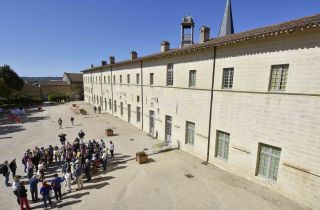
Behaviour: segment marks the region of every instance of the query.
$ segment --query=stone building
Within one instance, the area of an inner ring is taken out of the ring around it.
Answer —
[[[83,100],[83,77],[81,73],[67,73],[65,72],[63,76],[63,81],[67,82],[70,87],[70,93],[69,93],[71,101],[72,100]]]
[[[67,73],[65,72],[63,76],[62,80],[46,80],[34,81],[30,81],[26,83],[21,91],[15,91],[14,95],[21,95],[28,96],[36,98],[40,98],[44,100],[47,100],[50,93],[57,93],[64,94],[70,98],[70,100],[83,100],[83,78],[82,73]]]
[[[228,1],[219,38],[209,38],[209,27],[200,27],[200,42],[183,45],[183,39],[179,48],[171,49],[168,41],[161,42],[161,52],[137,58],[137,53],[132,51],[129,60],[118,62],[111,55],[109,65],[104,61],[100,67],[92,67],[83,71],[84,91],[84,98],[86,102],[96,106],[101,106],[103,110],[141,129],[145,132],[187,152],[230,172],[268,187],[311,208],[317,209],[320,205],[320,133],[319,129],[320,121],[320,14],[274,25],[234,34],[230,1]]]

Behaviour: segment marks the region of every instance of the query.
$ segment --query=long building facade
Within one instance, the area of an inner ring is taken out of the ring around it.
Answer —
[[[138,58],[136,52],[131,52],[131,60],[116,62],[114,57],[110,57],[110,63],[88,69],[83,71],[84,97],[87,103],[97,106],[116,117],[128,122],[151,135],[202,159],[235,174],[266,186],[310,208],[318,209],[320,205],[320,51],[320,14],[288,22],[240,33],[209,39],[209,28],[201,27],[200,42],[171,50],[168,42],[161,42],[161,52]]]

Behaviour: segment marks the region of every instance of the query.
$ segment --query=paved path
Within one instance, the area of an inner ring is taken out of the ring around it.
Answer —
[[[0,160],[17,158],[18,167],[18,174],[22,172],[21,158],[24,151],[35,146],[46,146],[59,144],[58,135],[62,132],[66,132],[68,140],[73,141],[81,128],[86,134],[86,140],[94,138],[98,140],[102,138],[106,139],[104,132],[105,128],[113,128],[118,135],[107,139],[115,142],[115,148],[116,158],[107,169],[107,173],[101,173],[94,177],[90,184],[86,183],[83,190],[64,195],[62,202],[55,203],[57,209],[76,209],[145,210],[153,209],[166,210],[172,209],[187,210],[204,209],[217,210],[232,209],[287,210],[306,209],[306,208],[266,188],[228,173],[212,165],[201,165],[202,160],[178,150],[171,151],[150,156],[151,161],[143,165],[137,164],[134,158],[137,151],[145,150],[151,154],[153,145],[160,142],[149,137],[141,131],[127,123],[108,114],[93,114],[91,106],[79,101],[80,106],[90,112],[87,116],[75,115],[70,108],[72,104],[45,107],[43,112],[30,111],[23,124],[4,124],[4,120],[0,120]],[[0,210],[19,209],[11,189],[4,186],[2,177],[0,193],[1,204]],[[42,201],[31,205],[35,209],[42,209]],[[59,129],[57,121],[60,116],[63,121],[63,130]],[[70,116],[75,116],[75,126],[70,125]],[[190,179],[185,175],[191,175]]]

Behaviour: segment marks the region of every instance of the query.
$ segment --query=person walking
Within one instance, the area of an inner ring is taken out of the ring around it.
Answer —
[[[25,187],[23,183],[21,183],[19,188],[18,189],[18,195],[20,203],[21,210],[28,210],[30,209],[27,197],[27,189],[26,191]]]
[[[15,195],[17,199],[17,202],[20,206],[20,200],[18,196],[18,190],[20,186],[20,178],[19,176],[15,176],[13,180],[12,187],[13,192]]]
[[[91,180],[91,164],[89,159],[86,159],[85,164],[85,173],[87,180],[85,181],[90,182]]]
[[[22,159],[22,163],[24,166],[24,173],[27,174],[27,163],[29,158],[29,154],[28,150],[27,150],[24,155]]]
[[[81,129],[80,132],[79,131],[78,135],[81,141],[81,144],[83,144],[83,141],[85,134]]]
[[[49,159],[48,157],[49,161],[49,163],[50,165],[53,161],[54,153],[54,149],[52,145],[49,145],[48,151]]]
[[[36,147],[34,151],[33,150],[33,154],[32,161],[35,167],[35,171],[37,172],[38,171],[38,167],[40,159],[40,153],[38,148]]]
[[[111,156],[112,159],[114,156],[114,145],[112,141],[110,141],[109,148]]]
[[[65,144],[66,139],[67,141],[66,136],[67,134],[62,133],[59,135],[58,136],[60,139],[61,145],[64,146]]]
[[[94,106],[94,112],[96,115],[97,108],[98,107]]]
[[[62,129],[62,119],[60,117],[58,121],[59,127],[59,129]]]
[[[51,184],[51,186],[54,192],[56,200],[58,201],[59,198],[61,200],[62,199],[61,188],[61,184],[64,180],[64,178],[59,177],[58,174],[54,174],[54,179],[52,179]]]
[[[40,190],[40,194],[43,196],[43,200],[45,208],[46,210],[48,206],[47,203],[48,201],[50,208],[51,206],[52,202],[51,204],[50,190],[52,190],[50,185],[48,185],[46,181],[43,181],[43,184]]]
[[[14,178],[16,174],[17,165],[16,164],[16,159],[14,159],[10,162],[9,167],[12,173],[12,178]]]
[[[106,171],[107,163],[107,151],[108,150],[104,149],[102,157],[102,161],[103,171]]]
[[[70,117],[72,118],[70,119],[73,126],[74,124],[74,117]]]
[[[99,106],[98,109],[99,114],[101,114],[101,106]]]
[[[44,162],[42,161],[40,161],[38,167],[38,172],[37,172],[40,177],[40,180],[43,181],[45,177],[44,176],[45,169]]]
[[[34,165],[32,162],[31,158],[29,158],[27,162],[27,177],[28,179],[32,178],[33,175]]]
[[[39,180],[36,175],[32,175],[34,176],[30,179],[29,180],[30,191],[31,193],[32,201],[35,202],[38,200],[38,186]]]
[[[2,170],[3,175],[5,179],[5,186],[9,187],[7,186],[9,186],[9,177],[10,173],[9,170],[8,161],[6,161],[8,160],[4,161],[4,164]]]
[[[65,174],[64,177],[66,181],[65,186],[66,188],[67,186],[67,192],[70,193],[71,191],[71,186],[72,182],[71,175],[72,177],[71,171],[72,170],[68,169]]]
[[[74,174],[76,178],[77,186],[77,190],[79,190],[83,188],[83,181],[82,176],[83,170],[81,164],[77,163],[76,162],[75,174]]]

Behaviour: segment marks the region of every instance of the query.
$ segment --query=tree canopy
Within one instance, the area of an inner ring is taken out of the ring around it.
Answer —
[[[11,90],[20,90],[23,88],[24,84],[24,83],[23,79],[19,77],[17,73],[8,65],[3,65],[5,66],[0,66],[0,97],[4,97],[8,98],[10,96]]]

